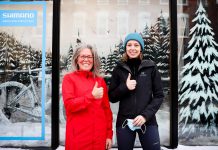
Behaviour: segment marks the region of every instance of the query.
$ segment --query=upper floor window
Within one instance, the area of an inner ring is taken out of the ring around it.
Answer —
[[[138,14],[138,26],[139,32],[143,32],[143,31],[146,26],[150,27],[151,25],[151,18],[149,17],[151,17],[150,13],[146,12],[142,12]]]
[[[74,3],[77,4],[85,4],[87,0],[74,0]],[[62,1],[63,0],[61,0],[61,1]]]
[[[198,0],[197,3],[198,1],[198,6],[201,1],[203,6],[208,6],[208,0]]]
[[[109,29],[108,28],[108,19],[109,21],[108,17],[108,13],[106,12],[98,12],[97,15],[97,34],[101,36],[103,35],[107,35]]]
[[[77,12],[73,14],[73,35],[77,36],[78,34],[78,36],[81,35],[81,36],[85,35],[85,28],[86,14],[83,12]]]
[[[169,0],[160,0],[160,4],[169,4]]]
[[[123,12],[119,12],[117,15],[117,35],[120,37],[126,35],[128,33],[129,21],[129,16],[128,12],[122,11]]]
[[[109,4],[109,0],[97,0],[97,4],[100,5],[108,5]]]
[[[118,5],[128,5],[128,0],[117,0]]]
[[[189,18],[188,14],[180,13],[182,14],[178,14],[178,36],[181,37],[188,37],[189,35]]]
[[[150,0],[139,0],[139,5],[141,5],[150,4]]]
[[[177,4],[180,5],[188,5],[188,0],[177,0]]]

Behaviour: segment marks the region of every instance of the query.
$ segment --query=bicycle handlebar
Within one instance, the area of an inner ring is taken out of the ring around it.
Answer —
[[[32,69],[24,70],[8,70],[0,71],[0,74],[7,73],[27,73],[31,74],[31,72],[38,72],[42,71],[42,68],[36,68],[34,69],[30,70]],[[46,66],[45,71],[51,71],[52,67],[47,67]]]

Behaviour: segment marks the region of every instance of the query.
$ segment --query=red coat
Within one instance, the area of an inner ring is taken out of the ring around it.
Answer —
[[[106,143],[106,139],[108,138],[112,139],[112,114],[108,98],[107,87],[103,79],[99,77],[94,78],[92,72],[79,71],[75,71],[75,72],[65,75],[63,80],[62,87],[63,100],[65,105],[67,121],[66,122],[66,137],[65,150],[105,150]],[[96,81],[98,82],[98,87],[104,87],[104,95],[102,99],[94,99],[91,93]]]

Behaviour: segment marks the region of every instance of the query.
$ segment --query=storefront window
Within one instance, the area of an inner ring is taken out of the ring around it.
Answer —
[[[128,33],[137,32],[141,34],[145,43],[145,52],[143,52],[144,59],[151,59],[156,63],[160,73],[164,88],[164,101],[160,109],[157,114],[157,119],[159,123],[159,129],[160,133],[161,145],[170,146],[170,128],[171,130],[170,119],[171,104],[170,93],[170,69],[169,65],[170,41],[169,4],[169,2],[165,5],[160,5],[160,0],[155,1],[155,9],[153,9],[153,1],[147,0],[138,0],[138,3],[128,3],[131,1],[120,1],[98,0],[94,2],[85,1],[88,3],[81,5],[77,5],[71,1],[64,1],[61,6],[61,17],[60,58],[60,87],[61,87],[63,76],[71,71],[72,56],[76,47],[82,43],[88,43],[96,46],[99,55],[101,60],[101,73],[108,85],[109,85],[112,72],[116,64],[116,62],[120,60],[123,53],[124,52],[123,45],[124,38]],[[116,121],[118,110],[118,103],[110,103],[113,114],[113,128],[114,132],[113,139],[113,146],[117,147],[116,132]],[[65,143],[65,136],[64,132],[60,132],[60,143]],[[60,131],[65,131],[65,123],[60,123]],[[140,146],[138,136],[135,142],[135,146]],[[60,97],[63,95],[60,91]],[[72,17],[73,13],[73,19],[68,19]],[[83,9],[87,7],[89,9]]]
[[[52,127],[51,122],[51,113],[52,115],[51,106],[52,102],[51,91],[52,86],[51,79],[52,71],[51,67],[52,63],[51,40],[52,34],[50,30],[47,32],[46,30],[52,28],[52,23],[53,1],[0,1],[0,14],[1,18],[0,23],[0,100],[0,146],[11,147],[51,147],[51,143],[52,139],[51,134]]]
[[[218,4],[215,4],[215,0],[208,1],[198,0],[199,1],[189,0],[188,6],[178,6],[178,54],[179,90],[178,88],[179,97],[178,101],[179,111],[179,143],[183,145],[218,145],[217,135],[218,136],[217,120],[218,112],[217,106],[218,100],[218,90],[217,92],[218,80],[217,75],[218,64],[217,60],[218,56],[218,35],[217,22],[218,14],[217,12]]]

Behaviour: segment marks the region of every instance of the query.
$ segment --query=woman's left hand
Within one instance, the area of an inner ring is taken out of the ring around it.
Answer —
[[[108,138],[106,140],[106,150],[107,150],[111,149],[112,145],[112,140]]]
[[[142,126],[146,121],[146,120],[142,115],[138,115],[135,119],[134,117],[133,124],[135,126]]]

